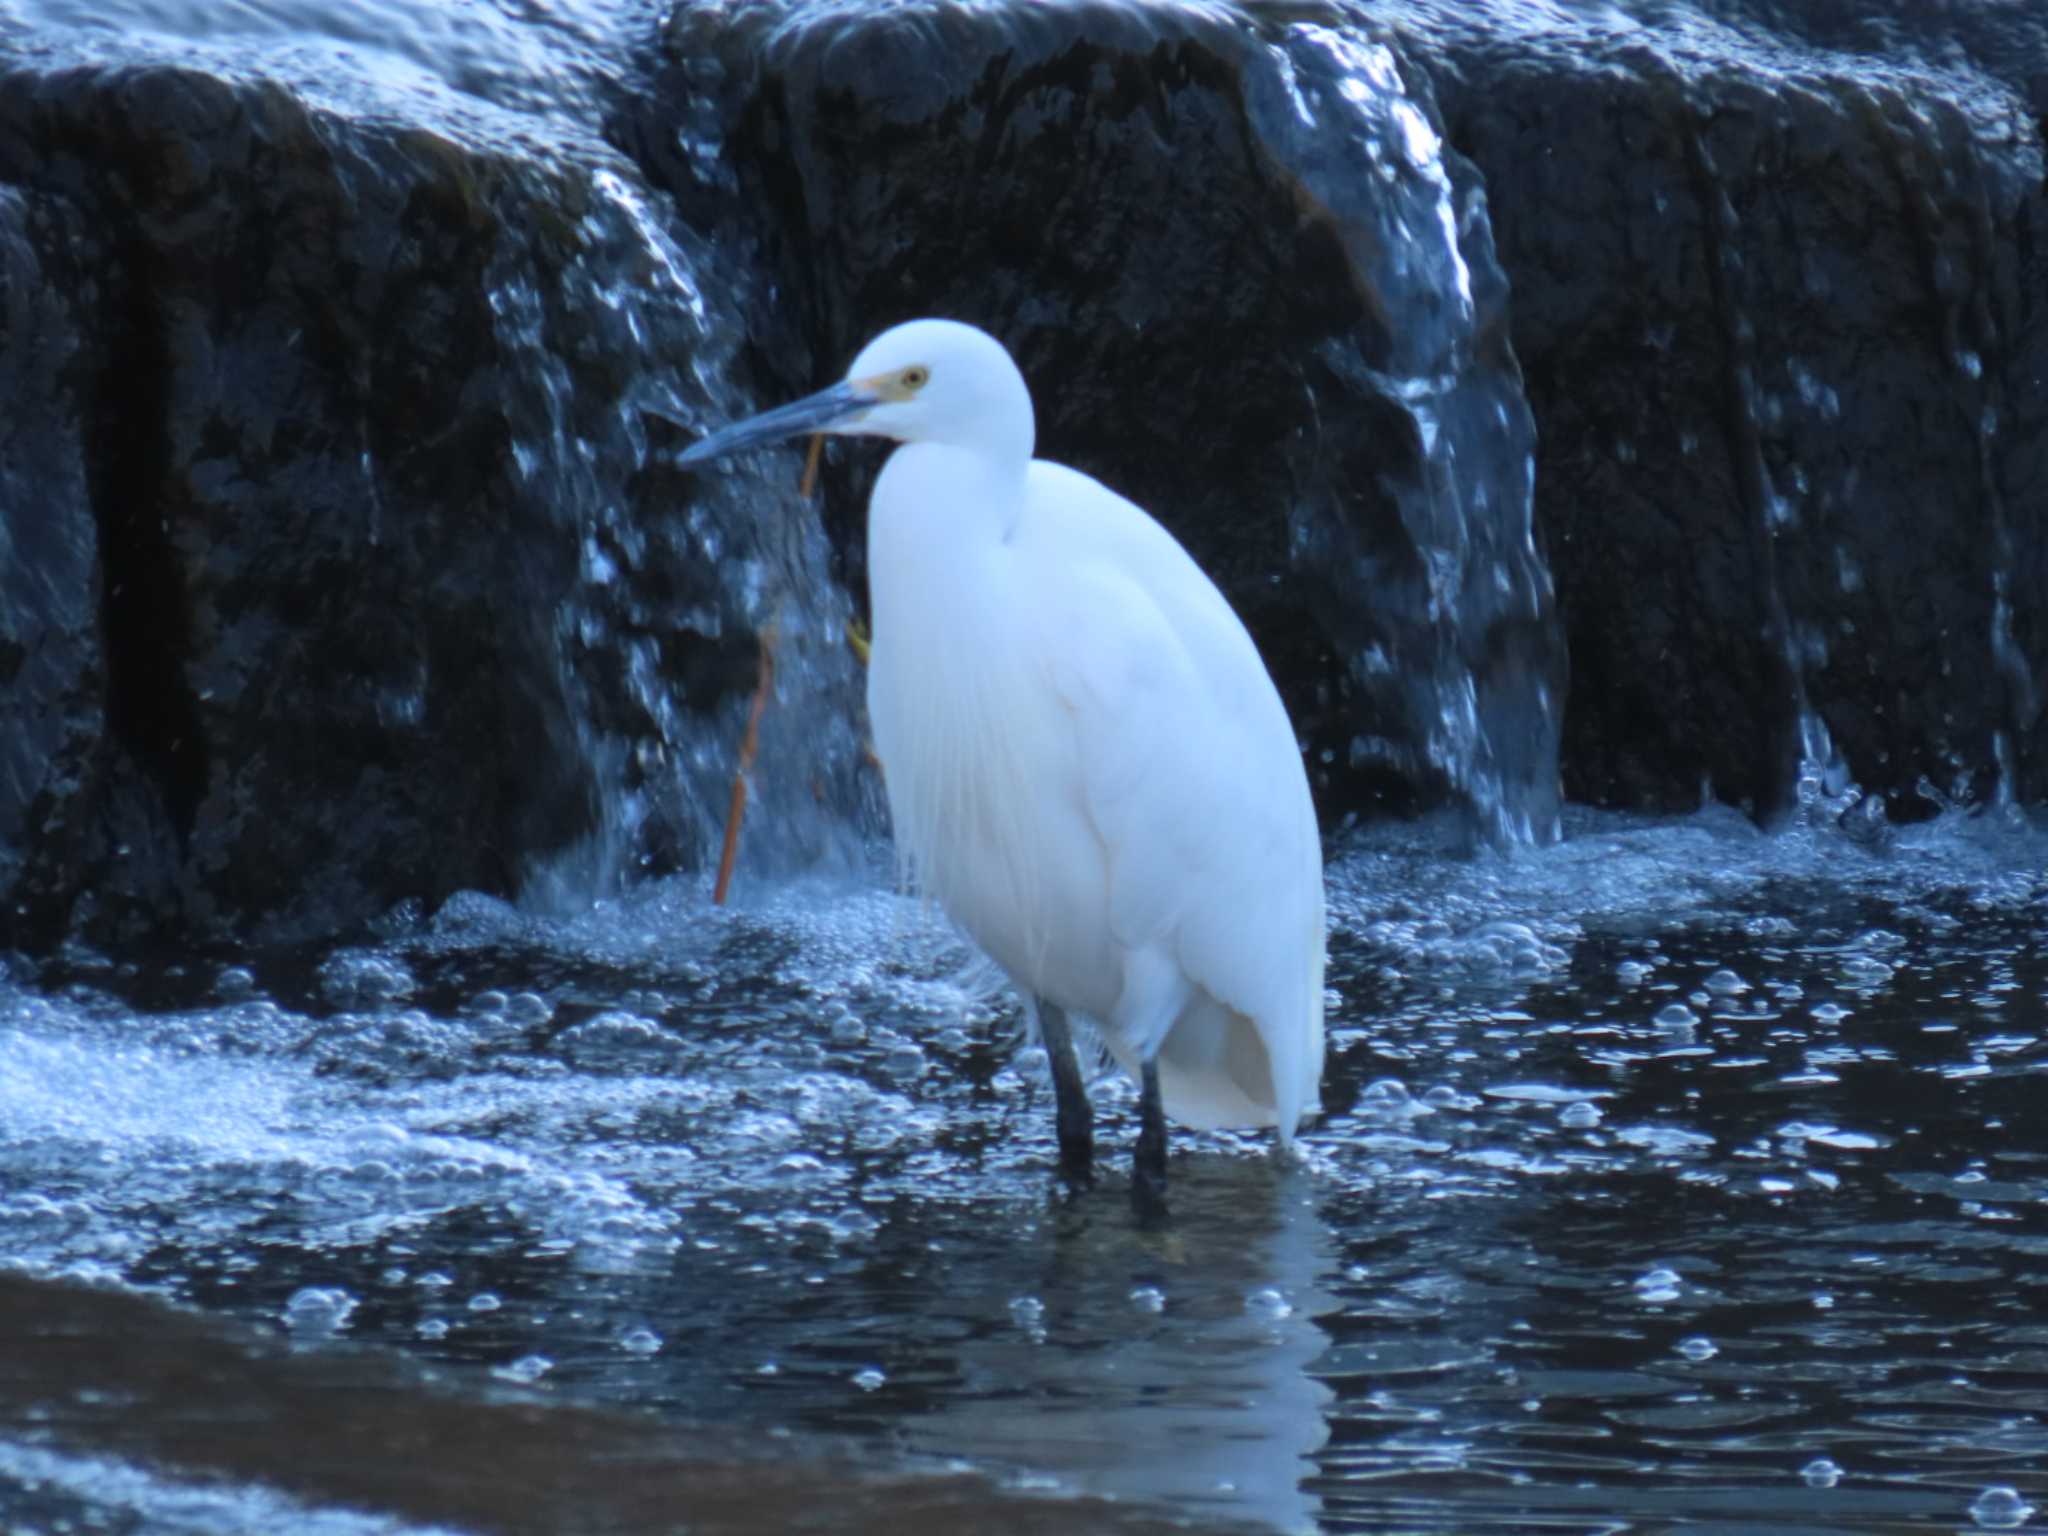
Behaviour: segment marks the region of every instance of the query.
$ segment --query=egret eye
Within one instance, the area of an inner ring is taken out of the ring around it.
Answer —
[[[908,391],[920,390],[929,380],[929,370],[921,365],[914,365],[903,370],[899,377],[901,385]]]

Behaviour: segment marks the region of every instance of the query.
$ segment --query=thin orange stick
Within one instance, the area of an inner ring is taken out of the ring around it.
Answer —
[[[773,651],[775,637],[773,629],[765,629],[761,636],[758,680],[740,750],[739,761],[733,784],[721,856],[712,898],[714,904],[724,905],[728,894],[747,797],[746,776],[751,771],[758,749],[759,725],[772,689],[774,672]]]
[[[806,466],[800,485],[800,496],[808,500],[815,492],[826,434],[818,433],[812,436],[807,457]]]

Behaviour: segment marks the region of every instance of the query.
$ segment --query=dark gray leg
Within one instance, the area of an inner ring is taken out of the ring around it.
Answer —
[[[1136,1146],[1132,1187],[1134,1207],[1141,1221],[1152,1222],[1163,1220],[1168,1215],[1166,1201],[1167,1170],[1166,1165],[1167,1135],[1161,1099],[1156,1059],[1148,1059],[1142,1065],[1141,1124]]]
[[[1064,1010],[1041,997],[1036,1000],[1041,1035],[1049,1058],[1056,1097],[1056,1114],[1062,1176],[1072,1182],[1085,1183],[1092,1178],[1092,1114],[1072,1037],[1071,1025]]]

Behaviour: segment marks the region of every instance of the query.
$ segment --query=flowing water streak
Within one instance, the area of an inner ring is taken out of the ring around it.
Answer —
[[[682,712],[701,708],[674,673],[669,639],[677,631],[714,640],[739,639],[740,677],[751,684],[759,647],[773,650],[774,693],[763,719],[742,849],[747,872],[762,877],[828,862],[850,868],[877,789],[863,766],[864,716],[860,667],[845,637],[855,614],[850,597],[830,575],[831,550],[815,506],[799,497],[790,459],[776,456],[690,478],[654,480],[656,499],[618,514],[605,533],[651,561],[651,571],[711,569],[719,588],[681,610],[642,603],[616,640],[631,656],[627,679],[635,699],[658,724],[663,776],[641,770],[651,792],[681,798],[710,846],[719,837],[749,695],[746,688],[722,707],[713,730]],[[714,258],[636,183],[602,176],[603,216],[627,232],[653,270],[644,285],[631,270],[599,291],[601,300],[625,316],[633,341],[646,347],[619,414],[633,422],[642,401],[700,400],[691,414],[707,429],[757,408],[733,388],[734,356],[744,337],[737,294],[710,296],[691,274],[734,265]],[[634,815],[631,789],[617,787],[626,819]],[[659,456],[636,441],[636,463]]]
[[[1402,501],[1399,514],[1421,557],[1412,592],[1391,593],[1404,621],[1426,636],[1402,685],[1422,768],[1449,784],[1466,801],[1484,840],[1501,847],[1549,842],[1559,834],[1556,765],[1560,703],[1536,674],[1498,688],[1480,677],[1495,625],[1534,621],[1550,601],[1549,577],[1535,546],[1533,527],[1533,425],[1519,388],[1502,389],[1477,362],[1500,290],[1482,193],[1460,192],[1425,104],[1412,96],[1391,48],[1351,30],[1297,21],[1267,44],[1262,69],[1247,80],[1252,116],[1284,167],[1326,210],[1363,282],[1403,319],[1383,337],[1330,343],[1320,361],[1406,413],[1421,463],[1421,492]],[[1364,589],[1388,586],[1372,555],[1342,544],[1345,512],[1297,508],[1296,563],[1356,565]],[[1382,646],[1361,636],[1348,665],[1360,680],[1386,677]],[[1341,647],[1359,624],[1350,614],[1326,618]],[[1353,753],[1386,751],[1385,744],[1360,743]]]
[[[760,630],[776,629],[778,692],[766,719],[741,874],[853,860],[852,844],[872,819],[874,789],[860,764],[859,675],[841,637],[852,606],[829,574],[829,551],[817,518],[772,465],[688,480],[665,467],[678,435],[646,419],[660,413],[701,427],[751,410],[732,380],[747,294],[705,273],[745,271],[744,261],[706,248],[603,135],[624,61],[643,43],[650,16],[635,0],[580,0],[573,6],[511,6],[468,0],[437,9],[382,2],[336,7],[317,0],[264,0],[235,6],[143,0],[88,6],[69,0],[21,0],[7,15],[26,24],[46,65],[185,67],[247,88],[279,85],[370,138],[395,123],[458,170],[465,191],[487,202],[511,188],[561,215],[529,238],[494,242],[487,294],[507,407],[508,494],[532,498],[569,546],[580,579],[556,590],[554,550],[507,557],[545,613],[506,612],[505,623],[551,631],[588,807],[589,838],[523,873],[531,900],[572,905],[614,890],[636,870],[701,866],[720,839]],[[364,515],[373,542],[395,536],[366,462]],[[425,694],[415,689],[390,707],[418,710]]]
[[[1729,381],[1729,446],[1753,541],[1760,607],[1783,664],[1796,727],[1789,802],[1808,824],[1851,817],[1866,839],[1886,836],[1886,799],[1862,790],[1836,736],[1858,746],[1845,712],[1872,707],[1855,693],[1838,704],[1830,690],[1870,649],[1894,664],[1903,663],[1883,612],[1832,622],[1799,602],[1817,556],[1852,610],[1865,593],[1872,538],[1882,537],[1882,498],[1870,498],[1862,464],[1840,465],[1834,442],[1844,412],[1843,394],[1871,381],[1825,379],[1798,356],[1773,357],[1770,336],[1797,323],[1750,247],[1772,237],[1747,228],[1735,200],[1782,218],[1756,186],[1751,166],[1721,167],[1710,144],[1716,125],[1697,113],[1688,132]],[[1932,742],[1941,766],[1919,777],[1918,795],[1931,805],[2010,805],[2017,768],[2014,745],[2039,719],[2042,688],[2016,631],[2015,590],[2023,576],[1996,443],[2006,408],[1999,360],[2013,345],[2003,333],[1990,205],[1999,194],[1977,140],[2002,132],[1996,121],[1976,121],[1949,102],[1922,102],[1910,83],[1868,94],[1813,75],[1811,59],[1788,58],[1756,63],[1776,89],[1841,93],[1847,108],[1863,115],[1896,180],[1901,222],[1913,233],[1925,303],[1938,343],[1932,362],[1950,373],[1956,419],[1934,423],[1959,472],[1918,515],[1963,529],[1969,557],[1982,561],[1983,630],[1938,636],[1943,678],[1981,667],[2003,682],[2004,702],[1989,725],[1938,728]],[[1827,298],[1826,280],[1809,270],[1807,298]],[[1864,746],[1866,771],[1884,760],[1885,748]],[[2024,153],[2038,182],[2039,146]]]

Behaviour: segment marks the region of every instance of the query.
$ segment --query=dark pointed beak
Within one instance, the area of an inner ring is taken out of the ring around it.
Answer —
[[[776,408],[713,432],[683,452],[676,461],[683,465],[693,465],[793,436],[835,430],[851,423],[880,401],[872,390],[847,380],[787,405]]]

